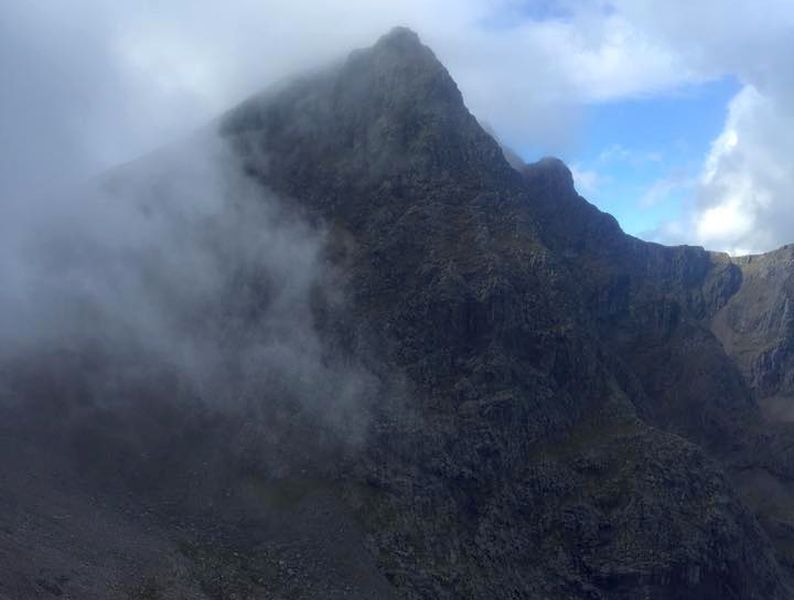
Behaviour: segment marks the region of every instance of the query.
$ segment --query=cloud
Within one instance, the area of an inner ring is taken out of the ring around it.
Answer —
[[[651,38],[677,52],[685,62],[705,74],[732,74],[744,84],[728,106],[725,124],[704,160],[700,181],[695,189],[688,213],[660,229],[664,242],[695,243],[736,254],[767,251],[794,240],[794,205],[791,200],[794,172],[790,158],[794,149],[794,74],[786,63],[794,51],[794,8],[789,1],[767,0],[762,3],[738,4],[726,11],[722,3],[711,0],[696,3],[680,1],[666,3],[663,8],[646,0],[616,1],[619,9]]]
[[[510,146],[567,154],[580,136],[583,106],[649,96],[731,74],[768,102],[756,101],[752,120],[748,108],[736,124],[745,130],[751,121],[767,123],[778,139],[788,119],[786,106],[794,106],[794,73],[788,64],[794,38],[794,13],[788,0],[741,3],[726,10],[722,0],[654,2],[647,0],[561,0],[536,4],[515,0],[408,0],[396,4],[366,0],[231,0],[222,7],[208,0],[168,2],[77,0],[68,4],[38,0],[3,3],[0,9],[0,66],[8,83],[0,89],[0,125],[4,138],[0,151],[0,196],[6,222],[9,203],[31,207],[34,193],[81,179],[186,135],[249,94],[304,69],[311,69],[338,58],[354,47],[367,46],[396,23],[414,27],[450,69],[471,109]],[[699,214],[726,200],[712,194],[726,193],[728,155],[720,160],[721,185],[706,186],[693,207]],[[784,240],[756,203],[747,213],[755,228],[770,231],[749,244],[760,249]],[[722,241],[713,226],[699,229],[693,213],[683,241],[727,244],[736,227]],[[783,182],[771,183],[769,173],[752,172],[744,178],[757,187],[756,198],[778,194]],[[756,141],[744,154],[760,150],[778,156],[788,143]],[[759,161],[739,161],[737,149],[729,162],[737,169],[760,169]],[[744,130],[738,141],[743,148],[752,137]]]
[[[576,164],[570,166],[576,188],[579,193],[584,196],[592,196],[596,194],[599,189],[608,179],[608,178],[596,171],[591,169],[585,169]]]
[[[669,200],[673,194],[690,193],[696,188],[696,182],[690,177],[675,175],[676,174],[656,180],[643,194],[639,200],[639,206],[643,208],[649,208],[657,206]]]
[[[68,360],[84,360],[92,366],[70,372],[68,381],[52,395],[54,402],[78,389],[82,406],[134,408],[146,390],[167,380],[176,382],[177,392],[159,390],[162,403],[176,402],[190,411],[209,406],[223,414],[239,415],[251,409],[268,418],[277,410],[300,410],[341,435],[346,442],[358,442],[365,433],[366,399],[373,395],[377,380],[353,357],[329,351],[315,317],[319,309],[329,319],[344,307],[336,272],[326,263],[324,231],[308,226],[256,182],[245,176],[239,160],[213,132],[204,130],[179,143],[49,201],[50,211],[29,216],[25,228],[0,240],[0,279],[6,283],[0,290],[0,369],[5,387],[9,364],[22,363],[36,380]],[[27,399],[35,394],[19,393],[12,396]]]
[[[791,161],[794,151],[794,109],[787,105],[781,105],[776,97],[760,93],[755,87],[748,85],[732,100],[724,130],[714,142],[704,167],[697,206],[693,217],[695,233],[699,242],[735,253],[764,251],[794,241],[794,202],[791,197],[794,186],[794,166]]]
[[[337,59],[353,48],[368,45],[397,23],[415,27],[452,71],[474,113],[491,124],[509,145],[524,145],[528,141],[551,152],[570,143],[576,134],[578,113],[583,102],[609,100],[665,88],[689,78],[687,71],[664,47],[647,41],[629,21],[594,2],[539,17],[522,10],[514,0],[408,0],[398,3],[345,0],[322,2],[303,0],[232,0],[221,9],[216,2],[179,0],[155,4],[139,0],[111,3],[94,0],[78,0],[67,5],[40,0],[3,4],[0,10],[0,66],[10,82],[0,92],[4,144],[0,156],[0,194],[17,196],[70,179],[78,179],[144,153],[199,126],[244,97],[291,74]],[[503,26],[492,25],[498,15],[512,15]]]
[[[722,0],[702,0],[695,2],[684,0],[671,0],[663,4],[650,0],[613,0],[612,4],[623,16],[642,30],[645,38],[673,52],[694,71],[715,76],[731,74],[748,83],[752,82],[760,88],[777,87],[790,90],[794,75],[786,68],[787,52],[791,47],[791,33],[794,28],[794,11],[789,0],[766,0],[750,3],[736,3],[727,11]]]

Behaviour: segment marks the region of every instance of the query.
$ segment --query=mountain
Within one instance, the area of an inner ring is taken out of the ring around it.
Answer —
[[[569,169],[557,159],[516,165],[468,111],[450,74],[411,30],[398,28],[341,63],[252,98],[222,116],[217,125],[230,160],[259,200],[278,198],[277,231],[317,240],[318,275],[306,283],[297,275],[304,246],[287,246],[288,269],[273,261],[282,245],[249,255],[221,243],[222,286],[212,289],[219,299],[177,312],[189,334],[236,331],[222,362],[235,364],[212,390],[224,402],[198,400],[190,379],[146,353],[93,342],[5,360],[0,503],[0,598],[340,598],[781,599],[794,597],[794,436],[788,404],[792,394],[790,294],[792,249],[739,259],[693,247],[665,247],[635,239],[577,194]],[[278,346],[301,350],[280,363],[260,352],[245,370],[238,352],[241,339],[262,344],[289,331]],[[201,225],[234,239],[252,220],[247,212]],[[123,187],[145,167],[135,163],[113,175],[111,185]],[[289,376],[294,357],[311,358],[311,369]],[[110,371],[123,385],[96,387]],[[284,288],[307,291],[277,302]]]

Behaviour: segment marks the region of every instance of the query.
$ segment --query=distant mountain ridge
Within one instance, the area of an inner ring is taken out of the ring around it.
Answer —
[[[180,386],[147,389],[146,415],[130,410],[93,416],[77,435],[91,496],[105,499],[98,517],[139,535],[175,567],[151,567],[140,581],[112,559],[80,556],[88,568],[35,551],[63,571],[39,575],[15,562],[0,568],[0,599],[83,593],[81,598],[335,598],[784,599],[794,597],[794,439],[789,399],[794,400],[792,248],[740,260],[694,247],[664,247],[625,235],[615,220],[578,196],[570,170],[556,158],[514,166],[466,108],[454,80],[414,32],[400,27],[335,67],[250,99],[222,116],[219,129],[248,179],[282,199],[288,210],[323,231],[323,260],[341,300],[312,295],[312,320],[329,365],[361,365],[377,383],[361,406],[367,430],[355,443],[292,405],[278,388],[256,390],[263,406],[227,416],[170,405]],[[0,558],[21,545],[26,523],[48,518],[24,506],[24,477],[4,461],[9,493],[0,500],[16,510],[0,528]],[[60,422],[27,435],[30,418],[14,407],[5,427],[8,448],[59,430]],[[71,424],[93,413],[67,394],[75,384],[49,386]],[[244,313],[254,328],[265,303],[244,270],[233,282],[251,296]],[[147,452],[120,452],[119,435],[96,434],[103,431],[147,432]],[[31,394],[43,365],[28,378],[20,368],[15,394]],[[95,534],[69,529],[68,521],[54,529],[93,543]],[[66,373],[79,373],[86,365],[60,362]],[[71,502],[89,491],[57,491]],[[59,477],[42,475],[41,486],[50,490]],[[122,456],[124,469],[99,459]]]

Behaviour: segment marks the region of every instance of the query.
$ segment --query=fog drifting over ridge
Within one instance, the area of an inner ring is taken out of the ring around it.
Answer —
[[[296,407],[354,444],[365,432],[365,403],[377,381],[364,367],[325,348],[315,319],[316,309],[339,310],[344,302],[338,276],[325,258],[325,234],[321,227],[308,225],[289,205],[244,174],[239,160],[216,133],[208,128],[179,143],[116,169],[49,202],[52,211],[27,216],[25,229],[3,239],[0,275],[6,284],[0,294],[0,361],[9,373],[15,364],[46,371],[75,360],[89,366],[74,374],[85,404],[101,407],[125,402],[164,379],[181,400],[222,412],[269,411],[268,402]]]
[[[0,91],[0,196],[6,223],[20,205],[36,211],[50,209],[34,199],[69,182],[74,183],[181,137],[255,91],[292,74],[327,63],[356,47],[366,46],[397,23],[414,27],[451,71],[475,116],[490,124],[502,140],[514,147],[529,143],[549,154],[566,154],[581,136],[580,117],[585,106],[663,94],[728,75],[736,78],[743,87],[726,110],[725,126],[706,157],[683,214],[671,217],[649,236],[661,242],[699,244],[736,253],[765,251],[790,241],[794,214],[788,195],[794,180],[788,158],[794,139],[791,128],[794,87],[786,59],[793,52],[794,10],[786,0],[734,4],[729,12],[716,0],[695,3],[639,0],[538,1],[492,0],[410,0],[402,3],[235,0],[221,9],[212,2],[175,2],[156,6],[136,1],[112,4],[88,0],[62,5],[41,0],[5,4],[0,10],[0,68],[9,82]]]

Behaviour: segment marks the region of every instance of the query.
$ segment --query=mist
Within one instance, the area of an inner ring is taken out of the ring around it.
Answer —
[[[327,233],[321,223],[310,224],[288,204],[243,173],[239,160],[210,126],[181,142],[123,166],[47,201],[50,211],[20,213],[3,235],[0,275],[5,284],[0,295],[0,347],[5,403],[54,429],[73,429],[99,414],[117,414],[134,424],[136,411],[154,414],[165,409],[192,415],[208,411],[217,418],[243,419],[275,434],[296,420],[313,423],[341,444],[352,447],[362,442],[367,424],[366,404],[376,387],[376,378],[349,356],[326,346],[316,316],[344,311],[343,277],[326,256]]]

